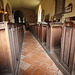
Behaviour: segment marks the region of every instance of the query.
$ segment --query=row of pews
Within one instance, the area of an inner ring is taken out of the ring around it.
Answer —
[[[24,34],[23,25],[22,24],[10,23],[5,22],[1,22],[0,25],[0,75],[19,75],[17,74],[18,72],[19,62],[20,60],[19,61],[21,50],[22,45]]]
[[[72,75],[73,66],[75,69],[75,66],[72,65],[75,65],[74,59],[75,57],[74,58],[75,50],[75,24],[72,22],[68,22],[62,23],[57,22],[53,23],[43,23],[31,24],[29,28],[30,30],[30,31],[41,44],[43,46],[45,46],[49,53],[53,53],[51,54],[55,55],[55,59],[57,55],[57,59],[58,58],[60,62],[70,75],[71,73]]]

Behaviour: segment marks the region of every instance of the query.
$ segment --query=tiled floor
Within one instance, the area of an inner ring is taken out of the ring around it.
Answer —
[[[26,31],[25,33],[25,37],[22,49],[21,59],[20,62],[20,68],[19,75],[64,75],[62,73],[57,67],[51,59],[47,54],[42,47],[36,40],[29,31]]]

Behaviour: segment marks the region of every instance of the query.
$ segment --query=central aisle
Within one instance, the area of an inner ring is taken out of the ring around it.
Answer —
[[[29,31],[26,31],[25,34],[24,43],[23,44],[21,56],[20,64],[20,68],[19,75],[63,75],[60,70],[59,70],[51,59],[47,54],[42,47],[38,42],[32,35]]]

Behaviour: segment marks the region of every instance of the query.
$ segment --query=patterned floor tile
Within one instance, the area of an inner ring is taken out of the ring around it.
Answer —
[[[45,75],[46,73],[40,69],[38,69],[32,74],[35,75]]]
[[[20,64],[20,68],[24,70],[25,71],[30,65],[30,64],[25,62],[21,60]]]
[[[55,64],[44,50],[43,48],[39,43],[32,35],[29,31],[26,31],[25,34],[25,38],[23,44],[21,56],[20,63],[20,68],[19,75],[63,75],[61,71],[59,70]]]

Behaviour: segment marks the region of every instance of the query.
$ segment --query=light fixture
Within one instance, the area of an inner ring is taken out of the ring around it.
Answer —
[[[4,14],[7,14],[6,10],[5,12],[4,10]]]
[[[0,9],[0,13],[6,14],[8,13],[3,10],[5,9]]]
[[[7,14],[6,10],[5,12],[4,9],[1,9],[2,11],[2,13]]]

